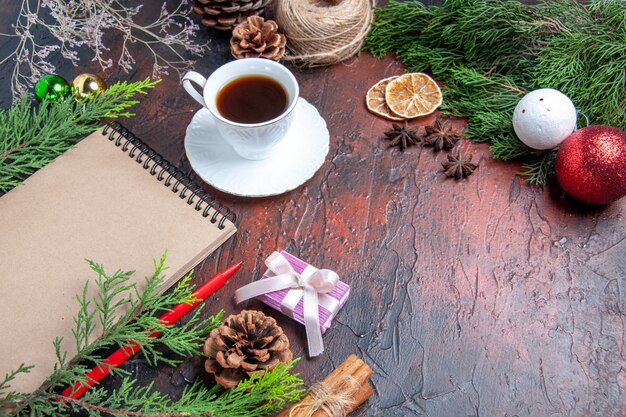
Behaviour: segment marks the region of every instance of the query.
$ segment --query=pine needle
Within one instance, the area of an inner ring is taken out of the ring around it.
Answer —
[[[529,183],[543,185],[553,169],[554,152],[541,153],[529,148],[517,139],[512,128],[512,112],[522,95],[537,88],[554,88],[569,96],[581,114],[592,124],[608,124],[622,129],[626,128],[626,49],[624,34],[626,26],[626,2],[618,1],[594,0],[583,3],[573,0],[546,1],[537,5],[525,5],[515,0],[445,0],[441,6],[426,6],[415,0],[403,2],[392,1],[376,11],[376,18],[363,48],[379,58],[392,50],[410,71],[428,71],[443,82],[444,99],[442,112],[468,119],[467,137],[476,141],[490,141],[493,159],[521,158],[526,161],[524,175]]]

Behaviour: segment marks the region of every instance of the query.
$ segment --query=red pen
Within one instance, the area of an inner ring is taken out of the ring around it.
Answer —
[[[110,368],[114,368],[118,367],[140,350],[140,345],[130,340],[128,345],[121,347],[114,352],[101,364],[94,367],[86,374],[86,378],[63,390],[61,395],[75,399],[78,398],[92,386],[110,373]],[[193,293],[194,302],[178,304],[159,318],[164,325],[170,325],[176,322],[190,311],[206,298],[213,294],[224,285],[227,281],[241,266],[243,262],[241,261],[232,265],[224,271],[220,272],[209,279]],[[161,332],[152,332],[149,337],[153,338],[158,336]]]

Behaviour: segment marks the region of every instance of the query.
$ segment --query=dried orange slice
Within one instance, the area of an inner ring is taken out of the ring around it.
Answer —
[[[427,115],[433,112],[441,105],[443,97],[440,89],[436,82],[430,77],[423,73],[407,73],[389,82],[385,91],[385,100],[391,111],[398,116],[409,119],[421,116]]]
[[[389,82],[399,77],[400,76],[391,76],[393,77],[386,78],[379,81],[369,89],[366,95],[366,104],[369,111],[379,116],[381,116],[391,120],[395,120],[400,121],[405,119],[392,113],[387,104],[385,97],[385,90]]]

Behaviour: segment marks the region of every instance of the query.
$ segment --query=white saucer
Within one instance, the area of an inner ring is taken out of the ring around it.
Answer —
[[[294,189],[311,178],[322,165],[329,150],[329,133],[325,122],[315,107],[300,97],[295,110],[293,123],[282,142],[277,145],[274,153],[270,158],[259,161],[247,160],[238,155],[221,137],[214,123],[210,112],[205,108],[200,109],[194,116],[186,131],[185,148],[188,159],[193,169],[203,180],[217,189],[230,194],[249,197],[262,197],[280,194]]]

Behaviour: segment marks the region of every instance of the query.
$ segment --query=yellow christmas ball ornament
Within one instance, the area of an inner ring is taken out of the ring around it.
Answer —
[[[76,100],[79,101],[84,99],[94,94],[104,92],[107,88],[107,86],[103,79],[97,75],[89,73],[84,73],[79,75],[73,80],[72,85],[74,92]]]

